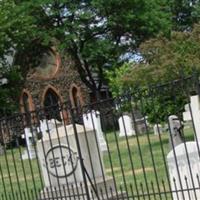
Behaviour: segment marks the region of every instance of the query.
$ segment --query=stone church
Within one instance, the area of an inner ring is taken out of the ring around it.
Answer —
[[[43,53],[40,64],[35,68],[30,70],[27,74],[25,83],[20,98],[20,109],[22,113],[33,111],[38,108],[45,108],[57,105],[60,105],[65,102],[69,102],[74,107],[81,106],[89,101],[89,90],[81,80],[79,75],[75,68],[74,62],[68,57],[64,57],[59,54],[53,47],[47,53]],[[48,118],[59,118],[59,113],[55,113],[51,115],[53,116],[48,116]]]

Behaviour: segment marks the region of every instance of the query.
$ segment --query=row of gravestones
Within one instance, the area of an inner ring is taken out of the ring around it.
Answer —
[[[22,155],[22,159],[32,159],[36,157],[34,145],[37,140],[37,134],[40,133],[41,133],[42,137],[48,133],[50,134],[49,137],[51,137],[51,133],[55,131],[58,127],[63,126],[61,125],[63,124],[58,121],[53,119],[51,120],[40,120],[40,126],[35,128],[25,128],[22,137],[26,142],[27,148]],[[101,151],[106,151],[107,149],[107,147],[106,142],[104,138],[102,129],[101,127],[100,116],[98,111],[91,111],[93,112],[83,115],[84,126],[88,128],[94,129],[96,137],[100,146]]]
[[[37,141],[38,133],[41,133],[42,135],[42,136],[46,133],[50,133],[54,131],[55,127],[60,125],[61,123],[59,121],[55,120],[40,120],[40,126],[35,128],[36,127],[26,128],[24,130],[24,134],[22,136],[23,139],[25,139],[27,148],[28,149],[24,150],[23,154],[21,155],[23,160],[28,159],[32,159],[36,157],[35,148],[36,147],[34,147]]]
[[[24,152],[22,156],[22,159],[26,159],[31,158],[29,159],[35,158],[35,152],[34,145],[33,145],[36,141],[37,136],[37,132],[42,134],[42,136],[46,133],[51,133],[57,127],[55,126],[59,126],[62,124],[60,122],[52,119],[53,120],[41,120],[40,122],[40,126],[36,128],[25,128],[24,131],[24,135],[22,136],[26,141],[27,148]],[[100,148],[101,151],[107,151],[107,146],[102,129],[100,117],[100,113],[97,111],[90,111],[92,112],[83,115],[83,118],[84,126],[88,128],[94,129]],[[135,135],[136,133],[134,128],[133,127],[133,123],[131,117],[127,115],[123,115],[118,119],[119,129],[119,137],[130,136]],[[145,126],[145,119],[143,118],[139,118],[141,119],[136,119],[135,123],[137,124],[137,129],[139,133],[141,133],[145,132],[146,127]]]
[[[195,191],[194,188],[199,188],[199,181],[198,177],[200,176],[200,163],[199,159],[200,157],[199,144],[198,140],[200,140],[200,111],[199,96],[192,96],[190,103],[186,108],[186,110],[183,114],[183,118],[186,120],[193,120],[196,133],[195,141],[187,142],[183,142],[180,134],[181,124],[179,120],[176,116],[169,116],[171,151],[168,153],[167,158],[171,188],[173,192],[173,199],[200,199],[200,193]],[[56,187],[61,183],[65,185],[68,183],[82,182],[81,167],[78,158],[78,152],[75,143],[74,130],[73,125],[56,127],[58,131],[55,131],[55,127],[54,120],[47,122],[41,122],[41,126],[36,131],[41,131],[42,133],[51,132],[51,143],[50,140],[49,134],[43,134],[43,145],[40,139],[37,143],[37,149],[46,187],[51,185]],[[98,145],[96,145],[96,140],[98,139],[101,151],[105,151],[107,147],[100,124],[100,117],[98,112],[93,112],[84,116],[84,126],[76,125],[77,133],[80,138],[80,144],[84,159],[84,163],[88,174],[92,177],[98,180],[99,188],[103,186],[102,178],[104,176],[104,169],[100,168],[103,162],[100,155],[99,157]],[[132,126],[128,127],[126,123],[129,119],[124,116],[119,120],[119,124],[121,136],[128,135],[133,135],[136,133],[132,129]],[[25,136],[27,144],[29,158],[33,158],[35,153],[30,143],[34,142],[29,139],[34,137],[34,131],[27,128],[25,131]],[[92,156],[91,160],[87,160],[88,159],[86,147],[88,145],[91,150],[92,148]],[[83,133],[87,134],[90,143],[86,145],[85,140],[81,137],[85,137]],[[108,178],[106,181],[109,187],[113,185],[113,180]],[[65,162],[62,161],[62,152],[66,154]],[[66,132],[68,133],[69,141],[66,138]],[[90,161],[93,161],[93,167],[91,167]],[[99,119],[99,122],[95,121],[94,118]],[[63,144],[58,144],[60,140]],[[43,192],[47,192],[44,188]],[[55,158],[59,160],[54,161]],[[125,126],[127,130],[124,129]]]
[[[35,147],[34,143],[37,142],[37,153],[40,163],[45,183],[45,187],[41,194],[41,199],[45,199],[47,196],[51,198],[60,192],[60,196],[67,195],[73,192],[66,186],[70,184],[75,185],[77,194],[80,194],[79,199],[86,199],[81,193],[86,189],[79,186],[77,187],[77,183],[83,182],[82,170],[83,168],[81,165],[75,138],[74,133],[74,128],[72,125],[64,126],[53,120],[40,121],[40,127],[34,128],[36,129],[25,128],[24,138],[26,138],[27,148],[22,156],[22,159],[32,159],[36,157]],[[80,143],[81,152],[84,159],[85,170],[87,170],[87,174],[93,179],[95,179],[97,191],[102,195],[108,197],[108,192],[112,187],[112,191],[110,194],[114,200],[115,192],[115,188],[113,179],[106,176],[104,172],[104,166],[102,158],[102,152],[107,151],[107,145],[103,135],[100,119],[100,114],[97,110],[90,113],[83,115],[83,119],[84,125],[76,125],[76,129]],[[129,117],[123,116],[119,118],[120,136],[129,135],[134,135],[135,133],[132,129],[132,123]],[[42,135],[42,140],[37,141],[36,136],[39,131]],[[143,124],[143,119],[137,121],[139,125]],[[90,149],[91,157],[88,157],[88,148]],[[92,188],[92,186],[89,182],[89,192]],[[67,188],[62,187],[62,192],[60,189],[61,184]],[[54,187],[53,193],[49,187]],[[144,125],[139,128],[140,130],[144,129]],[[85,138],[89,138],[87,145]],[[89,196],[93,196],[90,192]],[[54,188],[59,188],[59,192],[58,190]],[[69,198],[73,200],[73,197]],[[63,199],[61,198],[56,198],[57,199]]]
[[[62,125],[60,122],[52,119],[53,120],[41,120],[40,123],[40,127],[29,129],[31,128],[25,128],[24,132],[26,133],[22,136],[26,140],[27,148],[22,155],[22,159],[35,158],[35,150],[33,146],[37,139],[37,133],[42,133],[42,135],[46,133],[50,133],[54,130],[56,126],[58,126]],[[94,129],[97,136],[97,139],[100,145],[101,152],[102,151],[106,151],[107,147],[106,142],[103,135],[104,135],[101,127],[100,114],[98,111],[92,111],[91,113],[85,114],[83,116],[84,126]],[[123,115],[118,119],[119,129],[119,137],[130,136],[134,135],[136,134],[131,117],[128,115]],[[139,118],[141,119],[136,119],[135,122],[137,125],[137,129],[139,133],[145,132],[148,123],[146,119],[147,118]],[[163,133],[163,128],[160,124],[156,124],[153,128],[155,136],[156,135]],[[185,113],[183,113],[184,119],[187,120],[191,120],[191,118],[189,110],[187,109]],[[195,107],[193,100],[191,108]]]

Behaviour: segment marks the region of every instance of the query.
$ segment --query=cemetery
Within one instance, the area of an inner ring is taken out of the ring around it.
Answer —
[[[73,108],[67,107],[64,111],[60,108],[60,120],[56,119],[44,119],[37,120],[36,112],[31,113],[32,123],[29,127],[23,123],[20,124],[24,129],[21,137],[27,144],[4,149],[0,158],[0,178],[2,183],[0,187],[0,196],[4,199],[13,199],[17,198],[22,199],[38,200],[51,199],[103,199],[138,199],[142,198],[146,195],[151,199],[169,199],[173,200],[182,199],[200,199],[199,192],[200,183],[199,178],[200,173],[199,150],[198,140],[199,136],[196,131],[199,129],[200,103],[198,95],[191,95],[183,106],[181,113],[171,113],[162,121],[153,122],[140,110],[141,114],[136,116],[135,114],[139,107],[131,107],[135,112],[124,112],[113,107],[113,102],[105,101],[94,104],[92,108],[85,106],[82,111],[82,120],[76,121],[77,110]],[[104,120],[113,118],[113,122],[108,130],[104,126]],[[5,133],[8,124],[5,123],[0,126]],[[68,121],[65,120],[64,113],[72,113],[68,117]],[[39,116],[44,116],[45,112],[41,112]],[[8,132],[8,136],[11,136],[12,132]],[[97,105],[97,110],[94,105]],[[21,119],[28,119],[23,117]]]
[[[126,178],[126,185],[133,184],[133,178],[132,171],[130,163],[130,157],[129,157],[125,138],[118,138],[117,140],[119,144],[119,150],[116,146],[116,142],[115,135],[119,133],[107,133],[106,138],[110,152],[114,152],[111,155],[112,162],[114,165],[113,169],[112,169],[108,153],[105,153],[103,157],[105,172],[108,176],[112,176],[113,172],[119,188],[122,183],[123,186],[123,176],[121,170],[120,162],[118,157],[118,153],[120,153],[123,164],[123,170],[125,174]],[[147,145],[148,141],[145,135],[140,135],[137,142],[136,137],[130,137],[129,142],[131,149],[131,155],[133,156],[134,166],[136,177],[138,184],[144,182],[143,171],[144,169],[149,180],[156,181],[153,173],[154,169],[152,163],[150,152],[147,152],[148,149]],[[15,164],[18,168],[17,173],[20,178],[20,189],[26,191],[26,180],[29,188],[34,190],[33,182],[34,180],[37,190],[42,188],[44,184],[41,182],[40,177],[38,166],[36,159],[31,159],[31,165],[29,164],[29,160],[23,160],[24,165],[26,166],[25,171],[23,171],[22,166],[22,161],[18,158],[20,158],[20,153],[18,149],[13,150],[15,151],[9,150],[7,152],[7,158],[9,163],[13,161],[12,153],[15,155]],[[166,174],[162,158],[160,147],[158,144],[160,139],[152,133],[150,137],[152,144],[153,152],[155,152],[157,165],[156,168],[160,183],[166,179]],[[18,190],[19,188],[17,177],[14,170],[14,164],[9,164],[11,176],[9,179],[9,174],[7,168],[4,156],[0,158],[1,163],[5,163],[1,167],[1,174],[4,178],[6,188],[7,192],[11,191],[10,184],[10,180],[12,177],[12,183],[14,190]],[[163,146],[165,154],[169,151],[168,138],[167,134],[163,134],[162,137]],[[143,170],[141,164],[141,158],[139,154],[138,147],[138,141],[142,151],[147,153],[142,156],[145,167]],[[192,138],[192,134],[188,134],[188,139]],[[0,189],[1,193],[5,190],[2,186]],[[139,190],[141,194],[142,192],[141,187]],[[31,167],[33,172],[31,174]],[[130,192],[131,190],[129,187],[128,189]],[[26,179],[24,176],[26,173]],[[166,184],[166,190],[168,187]]]
[[[87,1],[29,0],[0,0],[0,200],[200,200],[200,12],[200,0],[145,0],[141,1],[125,0],[112,0],[108,1],[96,0]]]
[[[155,158],[156,165],[154,169],[152,162],[151,154],[147,145],[149,141],[145,135],[140,135],[138,138],[138,142],[135,137],[131,137],[128,142],[129,142],[131,149],[131,155],[133,158],[135,175],[138,185],[145,182],[143,173],[145,172],[148,179],[155,183],[156,179],[154,173],[153,173],[155,169],[158,176],[158,181],[165,185],[165,190],[169,190],[169,185],[167,185],[166,179],[167,179],[165,167],[162,158],[161,149],[162,148],[158,145],[160,141],[158,137],[153,134],[150,135],[151,145]],[[6,159],[1,156],[0,162],[5,164],[1,166],[1,175],[4,179],[5,186],[7,192],[11,191],[10,183],[10,179],[12,179],[12,185],[15,190],[19,190],[18,180],[20,183],[20,190],[25,191],[27,190],[27,186],[34,193],[33,181],[35,182],[35,186],[37,190],[41,190],[44,185],[41,181],[38,166],[36,159],[31,160],[31,165],[29,164],[29,160],[23,160],[24,165],[26,166],[25,171],[23,171],[22,166],[22,161],[19,159],[15,159],[15,163],[9,164],[10,172],[10,178],[8,172],[7,165],[4,160]],[[104,154],[103,159],[105,166],[105,174],[111,177],[113,172],[118,186],[122,185],[125,180],[128,186],[133,183],[133,174],[130,163],[130,157],[129,157],[125,138],[118,138],[119,150],[116,146],[116,141],[114,133],[108,133],[106,140],[107,140],[109,149],[111,153],[111,157],[114,167],[112,168],[110,164],[108,152]],[[168,138],[167,134],[162,134],[162,138],[163,148],[166,156],[169,151],[169,145]],[[12,155],[14,154],[16,158],[20,158],[20,152],[15,149],[14,151],[10,150],[7,153],[7,161],[12,163],[13,159]],[[147,152],[141,156],[144,164],[145,168],[142,168],[141,163],[141,159],[138,148],[138,143],[140,144],[141,152]],[[120,153],[123,164],[123,168],[125,179],[124,181],[120,163],[118,156],[118,153]],[[191,140],[194,136],[188,132],[187,135],[188,140]],[[15,174],[14,165],[18,167],[17,173],[19,177]],[[150,191],[153,191],[150,181],[149,183]],[[1,193],[5,190],[2,186],[0,189]],[[142,194],[142,188],[140,187],[138,192]],[[127,189],[131,194],[131,187]],[[163,188],[163,185],[159,186],[159,187]],[[145,183],[143,187],[146,188]],[[58,173],[64,173],[63,171]],[[156,185],[153,187],[157,187]]]

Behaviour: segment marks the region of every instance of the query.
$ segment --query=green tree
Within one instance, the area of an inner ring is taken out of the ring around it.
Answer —
[[[0,117],[6,114],[8,115],[18,110],[18,98],[20,91],[20,90],[22,83],[22,79],[21,74],[19,68],[15,67],[10,68],[12,69],[7,69],[7,71],[4,71],[3,75],[0,79]],[[2,81],[3,80],[5,81]]]
[[[200,25],[196,24],[191,32],[173,32],[168,39],[162,36],[159,36],[153,39],[146,41],[140,45],[140,50],[143,60],[139,63],[126,63],[120,68],[108,73],[108,78],[110,81],[110,86],[115,96],[125,93],[127,91],[135,92],[138,88],[146,90],[152,85],[160,85],[180,79],[184,77],[192,76],[195,71],[198,75],[200,72],[200,40],[199,36],[200,32]],[[193,82],[186,82],[186,84],[178,83],[181,85],[174,85],[172,84],[160,90],[154,90],[150,91],[150,96],[154,98],[152,106],[152,99],[147,100],[144,107],[149,116],[149,120],[153,122],[158,119],[162,121],[169,114],[178,114],[183,109],[183,105],[187,102],[188,90],[195,90]]]
[[[103,68],[107,68],[115,64],[122,62],[121,57],[124,53],[136,51],[139,44],[143,41],[161,32],[168,34],[170,27],[170,15],[167,2],[162,0],[127,0],[123,1],[119,0],[112,0],[108,1],[102,0],[81,1],[61,0],[36,0],[32,1],[26,0],[9,0],[0,2],[0,10],[2,10],[0,16],[1,36],[1,55],[5,55],[12,46],[18,53],[17,65],[22,66],[24,70],[27,66],[33,67],[37,61],[37,55],[48,47],[52,45],[52,39],[57,41],[60,49],[71,56],[74,61],[83,81],[93,91],[100,90],[103,80]],[[99,82],[97,85],[92,75],[95,72],[98,76]]]
[[[192,26],[196,23],[199,22],[200,16],[200,4],[199,0],[169,0],[169,2],[172,14],[172,18],[173,30],[178,31],[186,31],[191,30]]]

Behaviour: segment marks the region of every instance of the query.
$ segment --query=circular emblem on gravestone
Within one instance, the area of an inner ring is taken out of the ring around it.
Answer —
[[[74,172],[76,169],[78,161],[77,153],[67,146],[63,145],[56,145],[55,147],[54,145],[51,149],[50,148],[46,154],[45,158],[46,162],[46,166],[49,173],[54,176],[59,178],[63,178],[69,176],[74,173]]]

